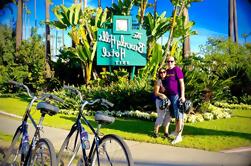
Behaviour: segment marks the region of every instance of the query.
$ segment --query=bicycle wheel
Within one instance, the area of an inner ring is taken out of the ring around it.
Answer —
[[[56,155],[55,150],[52,144],[49,140],[45,138],[40,138],[36,144],[35,148],[32,152],[32,154],[28,161],[28,165],[35,166],[56,166],[57,164]]]
[[[94,154],[92,158],[91,166],[133,166],[134,165],[132,157],[129,149],[127,145],[124,141],[123,139],[116,135],[110,134],[109,135],[105,135],[101,140],[98,148],[98,153],[100,164],[101,165],[98,165],[98,161],[97,152],[96,150],[94,150]]]
[[[79,156],[78,152],[80,148],[80,142],[79,135],[76,129],[70,132],[64,141],[58,154],[58,165],[61,166],[71,165],[77,163],[78,158],[79,160]]]
[[[21,165],[21,148],[20,150],[22,139],[22,133],[20,128],[18,128],[14,135],[13,139],[12,140],[11,144],[4,154],[3,161],[1,165]]]

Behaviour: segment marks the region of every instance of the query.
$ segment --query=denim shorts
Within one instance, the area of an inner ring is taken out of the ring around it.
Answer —
[[[184,117],[184,113],[180,112],[179,107],[179,95],[172,95],[168,96],[168,97],[171,102],[170,109],[171,116],[176,119],[183,119]]]

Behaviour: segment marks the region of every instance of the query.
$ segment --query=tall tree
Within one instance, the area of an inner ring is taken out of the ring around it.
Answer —
[[[45,0],[46,6],[45,10],[46,14],[46,19],[45,23],[46,22],[45,26],[46,30],[46,47],[45,51],[46,55],[45,54],[46,64],[45,68],[46,74],[46,78],[50,78],[52,77],[51,66],[50,64],[51,60],[51,56],[50,39],[50,29],[49,25],[50,19],[50,2],[51,4],[50,0]]]
[[[9,9],[11,13],[13,13],[13,9],[11,8],[10,4],[15,2],[15,0],[1,0],[0,3],[0,16],[5,12],[4,9]]]
[[[64,45],[64,30],[62,30],[62,45],[64,48],[65,43]],[[64,0],[62,0],[62,5],[64,5]]]
[[[36,0],[34,0],[34,17],[35,25],[35,29],[37,26],[37,20],[36,7]]]
[[[183,47],[183,57],[186,58],[190,55],[190,38],[189,34],[187,34],[184,36]],[[184,22],[184,26],[185,26],[189,23],[189,19],[188,8],[184,8],[183,14],[185,18]]]
[[[23,0],[18,0],[18,14],[17,18],[16,31],[16,50],[21,44],[22,39],[23,25],[23,21],[22,17],[23,15]]]
[[[87,0],[84,0],[84,4],[83,5],[85,9],[87,6]]]
[[[154,0],[154,21],[156,19],[157,9],[157,0]]]
[[[237,13],[236,0],[234,0],[233,5],[233,10],[234,24],[234,42],[238,43],[238,23],[237,20],[238,22],[237,17]]]
[[[98,0],[98,7],[101,7],[101,0]]]
[[[228,3],[229,8],[228,9],[228,35],[229,39],[237,43],[238,41],[238,32],[237,19],[237,15],[236,0],[229,0]]]

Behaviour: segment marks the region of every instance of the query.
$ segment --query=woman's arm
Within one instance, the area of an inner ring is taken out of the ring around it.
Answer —
[[[160,90],[161,87],[159,83],[157,82],[159,81],[158,79],[155,83],[154,88],[154,95],[162,99],[165,99],[166,98],[165,94],[161,93]]]

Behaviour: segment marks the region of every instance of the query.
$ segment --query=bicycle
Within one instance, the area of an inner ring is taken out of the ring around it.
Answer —
[[[81,93],[77,89],[68,86],[64,86],[64,88],[75,94],[80,97],[81,105],[78,113],[74,124],[73,124],[69,133],[65,139],[62,145],[58,154],[58,165],[72,165],[77,163],[77,165],[92,166],[103,166],[107,165],[114,166],[118,165],[123,166],[132,166],[134,165],[132,157],[129,149],[127,145],[123,139],[116,135],[112,134],[108,134],[101,137],[100,131],[101,125],[106,124],[110,124],[114,122],[116,118],[106,115],[100,111],[95,114],[95,120],[98,124],[96,131],[92,125],[91,125],[82,112],[87,105],[93,106],[94,104],[98,103],[108,108],[113,106],[112,103],[104,99],[98,99],[91,101],[83,100]],[[88,127],[89,127],[94,137],[90,147],[89,136],[85,129],[81,124],[81,118]],[[81,144],[82,151],[82,157],[80,158],[77,157],[80,146]],[[89,154],[86,152],[89,151]]]
[[[31,93],[29,88],[24,84],[13,81],[8,82],[19,88],[24,88],[29,96],[32,98],[26,109],[25,113],[24,113],[21,125],[17,128],[13,137],[11,144],[7,150],[4,154],[3,161],[1,165],[47,165],[55,166],[57,163],[56,155],[54,147],[51,142],[46,138],[41,138],[40,133],[43,127],[42,123],[46,114],[52,116],[58,113],[59,111],[58,107],[55,106],[46,102],[46,99],[52,99],[56,101],[63,102],[63,100],[54,95],[50,94],[44,94],[39,97],[36,96]],[[38,125],[32,117],[30,113],[31,112],[31,108],[35,101],[39,101],[36,107],[41,113],[40,119]],[[29,118],[31,122],[35,129],[35,133],[30,144],[28,130],[28,124],[27,122]]]

